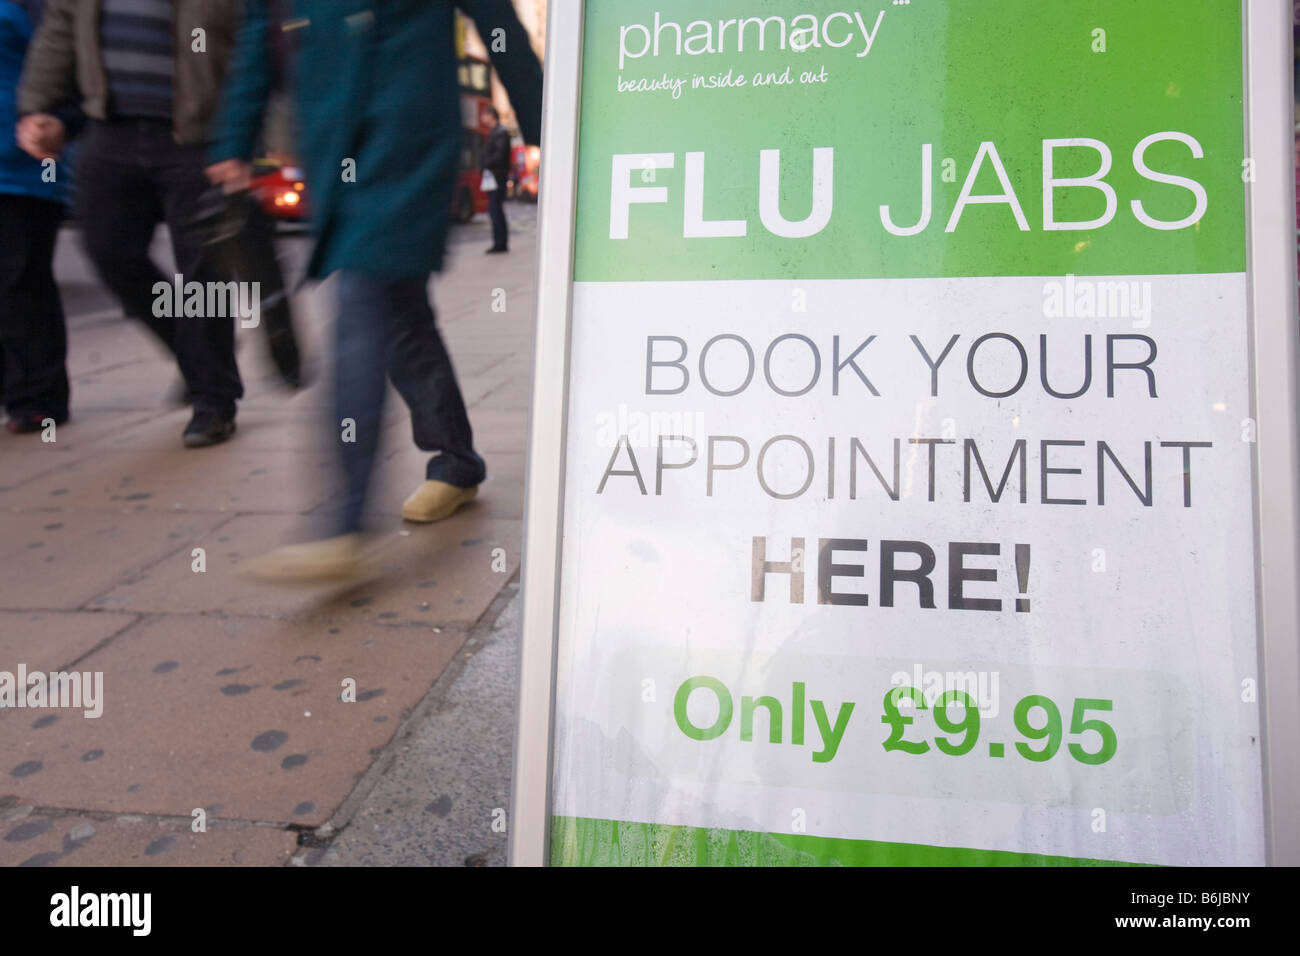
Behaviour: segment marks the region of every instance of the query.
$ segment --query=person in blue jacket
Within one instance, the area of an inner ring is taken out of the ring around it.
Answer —
[[[346,482],[345,506],[338,526],[322,540],[280,549],[249,567],[250,572],[272,580],[353,577],[363,568],[360,529],[379,438],[387,375],[410,409],[416,446],[432,453],[423,482],[402,506],[403,518],[417,522],[441,521],[471,499],[486,475],[485,463],[474,449],[471,428],[450,358],[437,330],[428,295],[430,274],[441,269],[463,136],[457,72],[455,7],[471,17],[511,98],[524,140],[533,145],[540,139],[542,81],[540,65],[509,0],[296,0],[289,18],[276,22],[272,0],[250,0],[211,139],[209,177],[229,189],[244,188],[272,78],[272,30],[289,39],[303,165],[312,197],[315,244],[307,270],[309,279],[338,273],[334,421]]]
[[[21,149],[16,140],[16,92],[25,55],[41,15],[41,0],[0,0],[0,390],[7,415],[7,429],[15,433],[44,431],[48,420],[60,425],[69,418],[69,384],[65,366],[67,343],[65,316],[51,265],[63,212],[65,178],[55,160],[39,162]]]

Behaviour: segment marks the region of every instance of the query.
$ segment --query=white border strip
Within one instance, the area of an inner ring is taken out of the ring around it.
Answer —
[[[1300,424],[1297,387],[1298,362],[1294,152],[1294,102],[1291,5],[1277,0],[1243,0],[1246,71],[1247,156],[1254,159],[1255,183],[1248,185],[1248,286],[1253,335],[1257,437],[1256,535],[1260,618],[1261,708],[1267,860],[1270,865],[1300,865],[1300,668]]]
[[[537,241],[536,309],[522,564],[522,623],[512,788],[509,864],[541,867],[548,862],[551,806],[551,760],[553,737],[555,660],[561,555],[573,252],[584,6],[583,0],[553,0],[548,12],[542,145],[543,155]]]

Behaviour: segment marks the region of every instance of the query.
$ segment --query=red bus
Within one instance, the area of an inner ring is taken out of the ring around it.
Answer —
[[[540,164],[540,149],[536,146],[526,146],[521,144],[513,146],[512,157],[511,198],[536,203],[538,199]]]
[[[491,67],[489,62],[478,57],[466,55],[459,58],[458,70],[463,136],[459,171],[453,196],[451,213],[453,221],[468,222],[476,213],[488,211],[488,196],[481,189],[482,155],[487,136],[494,127],[486,112],[492,106],[491,91]]]

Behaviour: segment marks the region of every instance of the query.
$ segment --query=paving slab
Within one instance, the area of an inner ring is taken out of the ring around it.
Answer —
[[[74,388],[73,404],[79,403],[80,395],[75,393],[77,380],[88,373],[99,374],[112,368],[132,363],[151,363],[160,373],[166,371],[173,375],[177,375],[174,361],[142,324],[126,319],[115,305],[107,302],[108,308],[83,321],[73,315],[69,317],[69,347],[67,363],[68,372]]]
[[[296,453],[286,450],[245,448],[233,443],[226,447],[189,449],[183,454],[165,450],[140,448],[106,451],[67,465],[43,476],[39,482],[29,482],[0,494],[0,508],[19,509],[53,508],[155,511],[161,509],[191,512],[290,512],[307,510],[326,494],[320,483],[338,477],[323,466],[333,464],[329,452]],[[53,495],[55,488],[63,489],[63,495]]]
[[[85,656],[106,640],[135,622],[137,617],[127,614],[32,612],[0,611],[0,670],[16,674],[18,664],[25,664],[28,673],[57,671],[68,667]],[[0,709],[0,721],[10,719],[36,721],[45,715],[38,711]]]
[[[43,443],[38,434],[15,436],[5,431],[0,433],[0,492],[14,488],[32,479],[47,474],[84,457],[90,453],[87,448],[75,448],[69,443]]]
[[[88,411],[117,411],[168,410],[168,399],[179,385],[180,376],[174,363],[147,358],[106,366],[101,366],[72,378],[70,384],[76,407],[82,410],[76,419],[79,423]]]
[[[337,614],[342,604],[360,608],[365,615],[397,625],[435,625],[467,628],[479,620],[502,588],[519,569],[522,530],[517,520],[490,518],[485,508],[474,502],[449,519],[432,526],[405,525],[394,535],[388,534],[382,554],[391,572],[368,584],[360,586],[322,611]],[[379,517],[375,523],[393,526],[398,522]]]
[[[451,518],[431,526],[407,525],[395,518],[375,517],[373,545],[382,573],[377,580],[356,587],[331,583],[293,586],[267,584],[240,575],[240,564],[289,541],[303,539],[302,530],[329,519],[328,512],[312,516],[236,516],[213,533],[187,540],[183,549],[95,599],[91,606],[107,610],[141,613],[235,613],[288,619],[348,614],[360,608],[363,615],[390,615],[381,619],[414,624],[472,624],[518,567],[522,531],[517,520],[491,518],[475,503]],[[197,574],[191,554],[194,547],[203,547],[206,570]]]
[[[120,585],[104,591],[90,603],[95,609],[149,613],[221,613],[228,610],[245,615],[287,618],[310,616],[348,588],[335,584],[304,585],[292,587],[269,585],[241,576],[240,564],[282,545],[314,537],[311,530],[319,525],[319,519],[283,514],[251,515],[217,515],[224,520],[207,528],[198,527],[166,561],[156,563]],[[200,556],[194,554],[195,548],[202,549],[202,571],[195,570]]]
[[[365,614],[396,624],[434,624],[467,627],[478,621],[498,593],[518,570],[521,552],[522,530],[519,520],[492,518],[484,504],[474,501],[452,517],[433,525],[410,525],[382,515],[373,520],[383,538],[380,553],[387,570],[381,578],[356,588],[321,611],[336,614],[343,604],[359,606]]]
[[[78,609],[97,596],[128,580],[227,519],[221,514],[190,514],[137,510],[139,503],[124,503],[128,507],[113,511],[64,511],[57,509],[0,512],[5,534],[0,535],[0,607],[11,609]],[[57,502],[73,483],[63,480],[44,485],[48,501]]]
[[[12,720],[0,724],[0,786],[32,806],[187,817],[200,807],[224,818],[320,825],[332,813],[465,639],[465,631],[393,626],[361,617],[329,627],[317,622],[289,623],[257,619],[161,615],[142,620],[81,661],[79,670],[103,673],[103,713],[97,719],[71,713],[36,732]],[[349,680],[355,701],[342,701]]]
[[[107,866],[283,866],[296,850],[297,836],[293,831],[246,824],[226,824],[208,817],[205,832],[193,832],[192,822],[134,817],[105,818],[34,811],[29,806],[11,808],[8,817],[0,812],[0,866],[102,867]]]

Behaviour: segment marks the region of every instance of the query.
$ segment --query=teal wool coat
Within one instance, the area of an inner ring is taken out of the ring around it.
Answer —
[[[509,94],[525,141],[534,145],[540,139],[542,70],[509,0],[293,0],[293,19],[274,23],[267,0],[249,0],[219,110],[211,129],[210,161],[252,158],[273,78],[272,31],[279,31],[294,64],[300,161],[306,175],[317,241],[308,268],[309,277],[321,277],[341,268],[399,277],[422,276],[441,268],[463,137],[456,56],[454,8],[458,6],[471,18],[490,49],[494,65]]]

